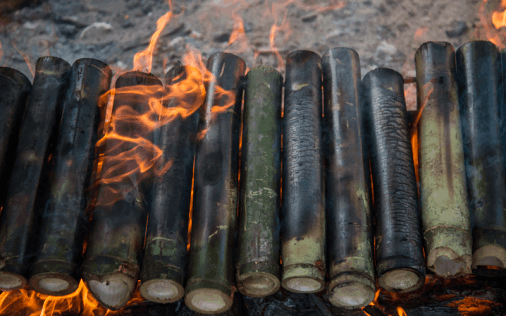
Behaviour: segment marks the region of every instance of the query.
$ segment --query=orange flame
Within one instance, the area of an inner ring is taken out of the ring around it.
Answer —
[[[397,307],[397,310],[398,316],[407,316],[407,315],[403,309],[402,307]]]
[[[503,39],[506,34],[506,29],[502,27],[506,26],[506,10],[504,10],[506,7],[506,1],[502,0],[499,7],[494,9],[491,15],[488,14],[489,10],[489,6],[495,5],[495,2],[488,2],[484,0],[480,5],[479,12],[478,14],[480,18],[479,28],[477,28],[474,37],[478,40],[487,40],[493,43],[501,49],[505,47]]]

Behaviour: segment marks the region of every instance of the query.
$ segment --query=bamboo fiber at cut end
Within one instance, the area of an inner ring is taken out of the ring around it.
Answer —
[[[270,295],[277,291],[280,285],[279,242],[279,224],[281,151],[281,98],[283,78],[278,71],[270,67],[260,66],[250,70],[246,77],[241,164],[241,194],[239,218],[239,253],[237,265],[237,286],[240,292],[246,295],[255,297]]]
[[[2,269],[0,271],[0,290],[5,291],[20,289],[26,285],[30,266],[36,253],[37,235],[39,231],[38,222],[44,205],[47,183],[59,125],[66,91],[70,66],[66,61],[56,57],[43,57],[38,59],[36,66],[36,71],[32,89],[22,124],[15,160],[7,193],[0,220],[0,249]]]
[[[325,288],[325,212],[323,172],[322,133],[321,123],[322,115],[321,57],[314,52],[301,50],[290,53],[287,57],[284,105],[283,134],[282,201],[281,224],[281,239],[283,271],[282,276],[282,287],[293,292],[312,293],[320,291]]]
[[[455,78],[455,51],[449,43],[441,42],[429,42],[420,46],[415,55],[417,76],[418,104],[420,111],[418,130],[421,209],[426,247],[427,267],[437,275],[449,278],[471,274],[471,234],[462,142],[457,86]]]
[[[506,187],[505,160],[503,154],[503,147],[501,129],[503,128],[504,108],[501,66],[501,55],[494,43],[483,41],[468,42],[457,50],[457,80],[459,92],[467,183],[471,213],[471,220],[473,231],[473,249],[472,268],[483,274],[492,275],[506,275]]]
[[[8,187],[9,179],[16,158],[15,153],[17,146],[19,134],[23,117],[27,104],[28,99],[32,86],[30,82],[26,76],[20,72],[14,69],[6,67],[0,67],[0,93],[2,96],[0,99],[0,194],[0,204],[2,204]]]
[[[200,111],[199,133],[196,152],[194,178],[194,195],[190,255],[185,301],[186,305],[195,311],[208,314],[223,312],[231,308],[233,297],[234,271],[233,264],[234,232],[236,224],[237,200],[239,144],[241,109],[243,88],[241,82],[246,66],[243,60],[236,56],[228,53],[215,53],[208,59],[207,66],[214,78],[206,86],[206,99]]]
[[[163,106],[156,131],[157,137],[155,144],[161,151],[161,157],[156,161],[152,204],[150,209],[141,275],[141,281],[140,292],[143,297],[151,301],[166,303],[177,301],[184,296],[184,280],[186,275],[187,259],[187,246],[188,224],[191,194],[194,156],[199,115],[199,109],[203,102],[204,88],[202,81],[202,75],[197,68],[178,64],[166,74],[167,87],[164,93],[167,99]]]
[[[55,151],[49,184],[49,192],[45,199],[44,207],[40,224],[41,230],[37,257],[31,269],[29,284],[38,292],[48,295],[57,296],[67,295],[75,291],[78,287],[81,276],[79,271],[82,260],[82,252],[85,230],[89,215],[86,211],[89,195],[89,189],[92,184],[92,175],[94,159],[99,155],[95,152],[96,142],[101,135],[97,135],[101,118],[101,106],[105,109],[105,104],[99,105],[99,98],[109,90],[112,73],[109,67],[102,62],[94,59],[79,59],[73,64],[69,77],[69,84]]]
[[[153,147],[149,145],[153,140],[153,135],[142,121],[140,116],[153,110],[148,102],[151,97],[159,98],[162,87],[161,81],[153,75],[140,72],[129,72],[118,77],[116,83],[110,131],[115,131],[99,143],[100,149],[104,154],[102,169],[98,185],[97,202],[93,212],[85,258],[82,267],[83,278],[94,297],[103,305],[112,310],[116,310],[124,306],[130,299],[136,287],[140,268],[147,216],[151,204],[152,168],[142,171],[134,155],[150,162],[154,155]],[[139,144],[128,140],[141,138],[145,139]]]
[[[360,103],[360,67],[359,56],[354,50],[346,48],[333,48],[323,55],[322,65],[323,69],[324,104],[324,146],[326,173],[325,199],[326,211],[327,245],[330,278],[329,289],[329,300],[336,306],[352,309],[366,306],[374,299],[375,289],[371,211],[371,196],[369,161],[363,140],[364,134],[361,119],[363,115]]]
[[[363,79],[364,99],[364,118],[370,158],[373,182],[374,204],[376,223],[375,241],[376,251],[376,269],[379,285],[386,290],[394,292],[408,292],[416,290],[423,285],[425,276],[425,266],[422,249],[421,220],[418,204],[417,187],[407,119],[402,76],[391,69],[379,68],[368,73]]]

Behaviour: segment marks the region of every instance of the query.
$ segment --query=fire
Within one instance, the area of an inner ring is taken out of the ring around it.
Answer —
[[[21,55],[28,67],[33,77],[35,76],[34,66],[33,65],[30,61],[27,55],[21,52],[16,46],[14,42],[11,42],[11,44],[16,51]],[[1,51],[1,47],[0,45],[0,49]],[[2,53],[3,55],[3,52]]]
[[[502,27],[506,26],[506,10],[501,12],[497,11],[494,11],[492,15],[492,22],[495,28],[498,29]],[[500,8],[506,8],[506,0],[502,0]]]
[[[398,316],[407,316],[407,315],[402,307],[398,306],[400,307],[397,307],[397,310]]]
[[[506,29],[503,28],[506,26],[506,1],[502,0],[498,7],[492,7],[498,2],[489,2],[485,0],[481,2],[479,10],[480,23],[479,24],[480,27],[476,29],[474,36],[476,40],[487,40],[493,43],[501,49],[505,47],[505,43],[503,39],[506,34]],[[489,14],[490,10],[493,14]]]
[[[17,291],[5,292],[0,295],[0,315],[12,314],[15,309],[17,315],[42,316],[60,315],[64,313],[69,314],[88,316],[109,315],[111,316],[123,314],[124,310],[115,311],[115,312],[108,310],[103,307],[95,300],[81,280],[78,289],[73,293],[69,295],[61,297],[56,297],[40,294],[32,290],[21,289]],[[131,306],[143,301],[138,291],[132,300],[126,306]]]
[[[491,308],[499,304],[488,300],[472,297],[466,297],[464,299],[452,302],[448,305],[451,307],[457,307],[459,311],[464,315],[473,315],[479,313],[482,315],[491,315]]]

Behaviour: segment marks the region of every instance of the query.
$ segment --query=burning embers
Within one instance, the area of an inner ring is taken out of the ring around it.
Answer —
[[[244,60],[230,53],[213,54],[205,64],[192,52],[166,74],[165,83],[150,73],[153,44],[136,57],[135,70],[121,74],[113,81],[111,69],[99,60],[79,59],[71,66],[58,57],[39,58],[33,85],[14,69],[0,68],[1,104],[5,110],[0,138],[1,183],[6,186],[0,225],[0,289],[10,291],[29,286],[41,294],[64,297],[90,292],[103,307],[117,311],[129,302],[137,287],[145,299],[165,304],[183,299],[193,311],[210,314],[230,310],[236,289],[246,296],[263,297],[283,289],[298,293],[315,293],[326,289],[331,304],[352,311],[378,302],[378,286],[394,295],[411,295],[426,284],[426,267],[441,278],[455,278],[471,274],[503,275],[506,267],[506,209],[504,164],[506,137],[502,56],[491,42],[470,42],[455,52],[449,43],[431,42],[422,45],[415,56],[419,109],[410,132],[404,97],[404,80],[399,73],[383,67],[370,72],[361,80],[359,56],[352,48],[332,48],[322,56],[310,51],[295,51],[287,55],[284,106],[281,102],[283,75],[273,68],[261,66],[248,70]],[[478,299],[466,298],[451,303],[466,312],[487,304]],[[169,13],[161,19],[152,41],[171,17]],[[406,314],[399,306],[397,314]]]

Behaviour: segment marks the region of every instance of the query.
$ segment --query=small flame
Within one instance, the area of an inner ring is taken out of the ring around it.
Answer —
[[[32,64],[27,55],[21,52],[16,46],[14,42],[11,42],[11,44],[18,53],[22,56],[30,71],[33,77],[35,76],[34,66]]]
[[[407,315],[403,308],[399,306],[398,308],[397,306],[397,310],[398,316],[407,316]]]

